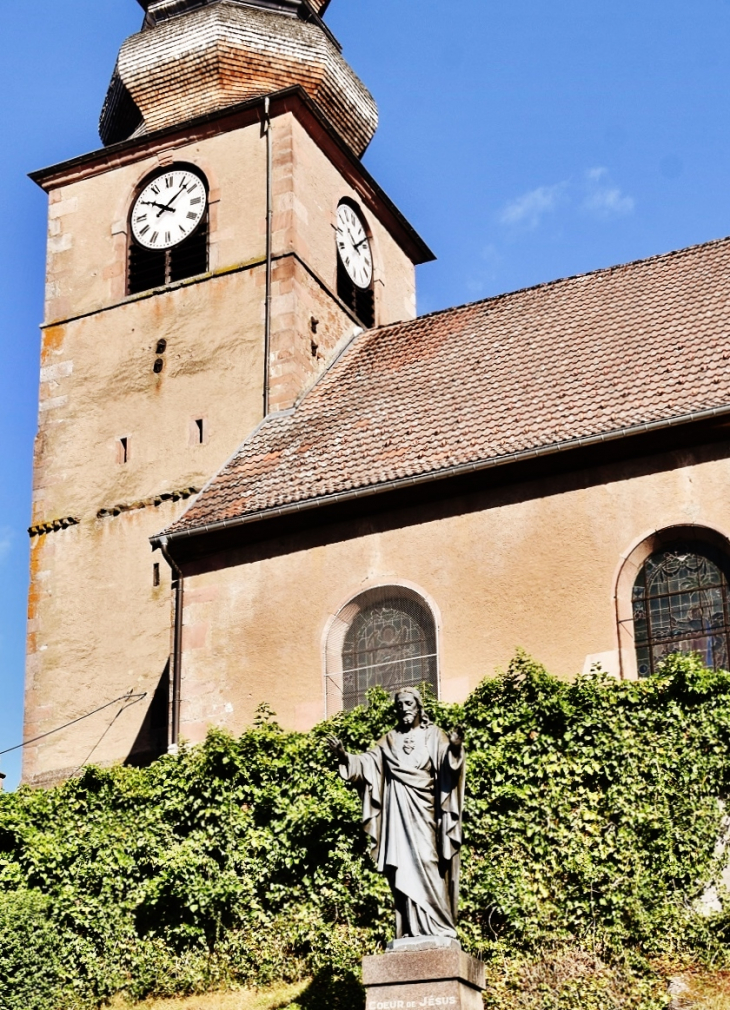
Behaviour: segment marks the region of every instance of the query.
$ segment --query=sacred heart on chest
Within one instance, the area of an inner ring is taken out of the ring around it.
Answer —
[[[403,746],[404,753],[407,755],[411,754],[415,748],[415,740],[409,736],[404,739]]]

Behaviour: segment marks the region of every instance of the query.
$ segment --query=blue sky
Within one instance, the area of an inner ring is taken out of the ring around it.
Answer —
[[[328,19],[348,58],[380,102],[381,128],[365,159],[370,170],[438,254],[438,262],[419,271],[419,309],[424,312],[730,234],[730,0],[553,0],[333,0]],[[141,23],[136,0],[34,0],[33,5],[5,3],[0,36],[0,135],[3,139],[0,163],[0,304],[3,322],[0,337],[0,751],[21,740],[25,602],[32,443],[36,416],[39,323],[41,319],[46,198],[26,177],[27,172],[97,147],[96,123],[119,45]],[[11,787],[18,781],[19,759],[14,754],[0,760]]]

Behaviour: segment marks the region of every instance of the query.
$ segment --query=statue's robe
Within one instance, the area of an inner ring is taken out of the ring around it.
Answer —
[[[370,838],[378,870],[388,878],[395,899],[397,936],[439,935],[455,937],[459,886],[459,855],[462,839],[462,821],[464,786],[464,752],[454,756],[444,731],[430,724],[407,733],[395,728],[365,755],[348,755],[346,764],[340,764],[340,776],[357,786],[363,798],[363,825]]]

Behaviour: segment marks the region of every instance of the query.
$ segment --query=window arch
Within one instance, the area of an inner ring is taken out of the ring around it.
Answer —
[[[344,607],[332,621],[327,638],[327,681],[328,711],[344,708],[348,710],[366,702],[367,691],[379,685],[392,693],[403,687],[428,683],[438,693],[437,627],[431,608],[417,592],[402,586],[385,586],[363,593]]]
[[[728,576],[730,569],[728,555],[717,545],[700,539],[686,538],[653,545],[656,549],[645,559],[635,578],[632,595],[633,625],[638,673],[640,677],[650,676],[665,657],[674,652],[699,652],[708,666],[718,669],[730,668],[730,612],[728,594]]]
[[[194,231],[180,243],[168,249],[148,249],[136,241],[131,226],[131,219],[137,199],[144,189],[158,178],[162,179],[176,170],[189,170],[200,179],[205,187],[206,197],[209,193],[209,184],[204,174],[197,166],[177,162],[172,165],[159,169],[145,177],[138,187],[130,207],[129,241],[127,263],[127,295],[135,294],[207,272],[209,268],[209,207],[206,199],[205,213]]]

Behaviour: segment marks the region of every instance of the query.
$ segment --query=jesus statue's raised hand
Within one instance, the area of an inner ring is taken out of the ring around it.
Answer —
[[[450,748],[455,756],[460,756],[463,747],[464,739],[464,730],[462,726],[457,726],[452,731],[449,737]]]
[[[348,755],[341,740],[333,735],[328,735],[326,739],[328,745],[333,753],[341,764],[346,764]]]

